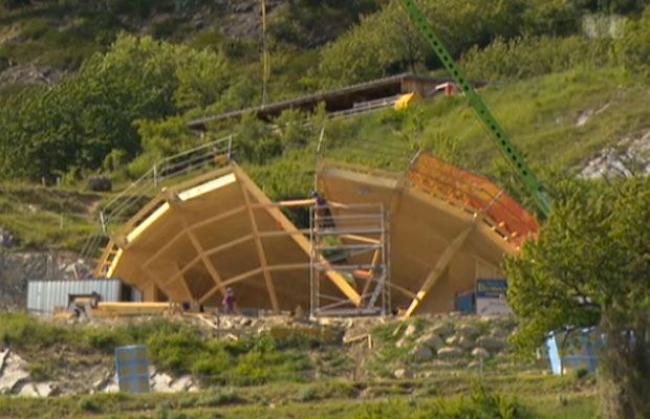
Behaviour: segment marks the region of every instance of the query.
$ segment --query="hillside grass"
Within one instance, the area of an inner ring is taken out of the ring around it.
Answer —
[[[281,155],[258,163],[247,161],[236,153],[235,158],[273,200],[305,197],[313,189],[317,160],[316,153],[321,126],[325,126],[323,158],[398,172],[405,170],[418,149],[430,151],[448,161],[491,178],[532,209],[532,203],[462,97],[447,97],[437,96],[400,113],[390,109],[350,119],[336,120],[313,119],[310,130],[305,132],[305,144],[285,145]],[[572,70],[515,82],[496,84],[481,90],[481,94],[516,146],[524,152],[529,164],[550,188],[558,177],[573,176],[604,148],[616,146],[623,138],[650,130],[650,87],[640,84],[622,69],[577,68]],[[79,250],[88,234],[96,232],[96,225],[91,224],[90,204],[95,200],[110,198],[111,194],[101,195],[76,191],[72,188],[48,188],[23,184],[4,184],[0,198],[0,225],[21,237],[21,248],[55,248]],[[577,126],[578,117],[585,112],[593,113],[584,125]],[[290,214],[297,223],[305,220],[304,214]]]
[[[100,194],[71,188],[47,187],[24,183],[15,183],[5,182],[0,185],[0,227],[11,232],[17,240],[15,244],[18,250],[37,250],[46,249],[80,251],[88,236],[94,232],[97,228],[93,221],[95,203],[102,199]]]
[[[604,148],[616,145],[624,138],[650,129],[650,87],[640,84],[624,70],[616,68],[577,68],[572,70],[508,83],[496,83],[480,91],[493,113],[509,135],[511,140],[525,155],[529,164],[543,181],[551,186],[556,176],[574,176]],[[405,171],[410,159],[418,149],[430,151],[442,158],[462,167],[488,176],[533,208],[498,150],[462,97],[443,97],[439,96],[401,112],[387,110],[351,119],[325,122],[324,158],[395,171]],[[273,199],[302,196],[312,187],[316,161],[315,152],[320,129],[319,125],[311,134],[309,144],[301,149],[286,149],[282,156],[263,164],[249,164],[245,167]],[[584,125],[577,126],[578,117],[585,112],[594,112]]]
[[[308,384],[288,383],[238,388],[230,387],[212,388],[193,393],[132,395],[126,394],[101,394],[77,397],[62,397],[43,399],[0,397],[0,417],[42,417],[46,418],[99,416],[108,417],[177,417],[206,418],[216,417],[235,418],[243,417],[272,418],[298,417],[303,418],[377,418],[384,417],[399,418],[430,417],[453,418],[585,418],[595,418],[597,403],[593,384],[579,382],[570,377],[524,377],[515,374],[506,376],[507,380],[485,379],[479,384],[474,377],[460,373],[461,387],[447,387],[444,379],[424,381],[357,382],[326,380]]]

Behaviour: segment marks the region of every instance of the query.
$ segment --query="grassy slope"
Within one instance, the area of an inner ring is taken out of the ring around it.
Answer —
[[[624,137],[650,128],[650,87],[636,85],[625,73],[616,69],[577,69],[572,71],[489,87],[481,92],[495,115],[510,135],[512,142],[527,155],[528,162],[543,180],[550,181],[553,173],[574,174],[591,158],[606,146],[614,145]],[[462,97],[438,97],[431,101],[420,104],[401,114],[390,110],[347,121],[331,123],[326,132],[326,157],[376,167],[403,170],[416,149],[421,147],[457,164],[492,177],[506,187],[513,185],[511,170],[504,168],[504,161]],[[317,137],[315,132],[311,146],[301,150],[289,150],[283,157],[265,165],[248,165],[249,169],[258,182],[276,199],[303,194],[311,187],[311,178],[315,165],[314,150]],[[588,110],[601,111],[590,118],[584,126],[576,127],[576,121],[581,113]],[[294,176],[296,172],[307,174],[301,177]]]
[[[342,345],[331,332],[317,336],[294,329],[277,326],[269,332],[274,338],[249,330],[250,335],[234,342],[217,338],[212,330],[197,326],[187,319],[172,319],[68,324],[38,320],[25,315],[0,313],[0,341],[29,362],[32,380],[73,380],[90,365],[110,367],[114,347],[137,343],[147,343],[152,363],[159,369],[175,376],[191,373],[209,387],[197,393],[135,395],[104,394],[44,399],[0,397],[0,417],[71,417],[97,415],[138,416],[156,414],[161,418],[164,411],[182,411],[192,417],[295,417],[360,417],[378,409],[412,415],[417,412],[425,412],[437,403],[456,405],[459,397],[474,395],[478,383],[491,392],[517,401],[535,417],[590,417],[595,412],[594,377],[571,374],[564,377],[547,376],[543,363],[537,366],[521,363],[513,364],[509,357],[496,357],[485,363],[482,378],[476,368],[464,368],[457,365],[437,366],[426,362],[415,363],[408,354],[417,336],[425,334],[434,323],[420,318],[410,323],[418,329],[405,347],[395,348],[395,329],[404,330],[403,324],[395,322],[375,326],[371,331],[376,346],[364,356],[387,365],[401,365],[413,371],[432,371],[428,378],[398,379],[380,374],[374,362],[365,363],[355,369],[361,347]],[[311,382],[315,368],[319,370],[318,379]],[[192,357],[187,357],[187,349],[192,347]],[[304,360],[296,364],[296,356]]]
[[[554,173],[574,173],[601,149],[615,144],[622,138],[650,128],[650,87],[637,85],[623,72],[615,69],[577,70],[489,87],[482,91],[483,96],[514,142],[527,156],[529,163],[543,180],[549,181]],[[348,120],[329,122],[326,131],[326,158],[403,171],[410,158],[419,147],[429,150],[452,162],[492,177],[524,200],[527,194],[518,191],[510,171],[462,98],[438,97],[431,101],[422,103],[403,113],[389,110]],[[52,247],[78,249],[90,227],[87,222],[86,208],[69,207],[76,198],[86,202],[97,198],[93,195],[69,191],[64,193],[25,185],[10,186],[0,199],[3,210],[0,214],[0,224],[18,234],[29,247]],[[273,199],[293,198],[307,195],[313,187],[313,175],[316,163],[315,152],[319,130],[314,130],[307,147],[287,149],[282,157],[263,164],[242,164]],[[591,117],[581,128],[576,126],[577,117],[586,110],[603,111]],[[62,230],[59,225],[61,212],[69,214]]]
[[[101,414],[110,417],[139,417],[155,414],[159,417],[173,412],[191,417],[219,417],[234,418],[243,417],[270,418],[285,417],[318,418],[322,417],[341,418],[368,417],[369,412],[393,413],[390,417],[413,417],[419,413],[423,414],[437,404],[459,403],[460,397],[469,393],[476,382],[476,376],[462,373],[454,379],[459,385],[447,386],[447,377],[422,381],[395,380],[382,382],[369,382],[323,381],[311,384],[281,383],[253,387],[217,388],[196,393],[133,395],[118,394],[48,399],[10,398],[0,397],[0,416],[17,417],[75,417]],[[517,401],[525,410],[529,417],[540,418],[590,418],[596,415],[596,399],[593,384],[569,378],[513,375],[484,378],[483,385],[491,391]],[[402,415],[395,416],[394,412],[397,407]]]
[[[16,184],[0,184],[0,226],[12,232],[19,240],[18,246],[22,249],[43,249],[41,248],[79,250],[88,236],[95,228],[91,223],[90,214],[95,204],[101,197],[97,194],[72,189],[52,188],[18,183]]]

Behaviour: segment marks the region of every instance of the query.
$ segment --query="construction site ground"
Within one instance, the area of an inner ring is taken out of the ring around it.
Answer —
[[[373,409],[396,413],[391,417],[414,417],[444,407],[475,403],[476,391],[480,386],[534,417],[592,417],[596,409],[594,380],[592,376],[571,373],[563,377],[550,376],[545,360],[518,359],[507,339],[515,328],[512,319],[452,315],[420,317],[404,322],[388,318],[324,319],[317,323],[284,316],[257,318],[239,316],[177,315],[162,319],[100,319],[75,322],[36,321],[22,314],[5,314],[1,318],[0,417],[337,417],[372,417]],[[152,393],[141,395],[118,394],[114,376],[113,351],[116,345],[146,343],[150,352]]]

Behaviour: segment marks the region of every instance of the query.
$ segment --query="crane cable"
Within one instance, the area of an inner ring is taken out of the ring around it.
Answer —
[[[270,76],[270,55],[268,50],[267,37],[267,31],[266,0],[261,0],[261,7],[262,29],[262,106],[266,105],[268,92],[267,91],[268,83]]]

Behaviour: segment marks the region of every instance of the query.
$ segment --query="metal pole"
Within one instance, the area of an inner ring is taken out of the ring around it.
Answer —
[[[107,234],[107,228],[105,216],[103,209],[99,214],[100,221],[103,233],[106,234]]]

